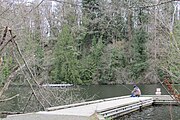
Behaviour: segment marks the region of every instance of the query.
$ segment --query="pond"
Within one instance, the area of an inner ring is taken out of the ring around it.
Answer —
[[[60,93],[61,94],[60,99],[66,101],[72,101],[70,103],[75,101],[72,100],[78,100],[76,99],[70,99],[71,97],[75,97],[79,99],[81,102],[82,98],[86,100],[86,101],[93,100],[108,98],[113,97],[128,95],[130,95],[131,91],[134,87],[131,85],[92,85],[88,86],[80,86],[80,88],[77,92],[76,89],[68,88],[71,90],[65,94],[63,93],[62,95],[62,90],[59,89],[61,88],[46,88],[49,89],[53,89],[53,92],[56,94]],[[151,119],[158,120],[170,120],[171,118],[174,120],[179,120],[180,118],[180,106],[175,106],[167,105],[165,106],[154,106],[148,107],[142,110],[141,112],[137,111],[125,116],[118,118],[118,120],[153,120]],[[23,111],[23,109],[30,94],[31,93],[29,88],[28,87],[18,86],[13,86],[6,92],[7,96],[11,96],[16,94],[20,94],[21,98],[18,97],[8,102],[0,103],[0,111],[13,111],[11,112],[17,111],[15,112]],[[138,85],[138,86],[141,90],[143,95],[151,95],[155,94],[156,87],[157,88],[161,88],[162,95],[163,94],[168,94],[165,90],[161,85],[157,84],[152,84],[154,85]],[[29,107],[27,112],[31,112],[33,109],[30,110],[30,106],[32,108],[40,108],[40,107],[35,101],[35,99],[32,99]],[[178,85],[175,86],[177,90],[180,90],[180,86]],[[69,104],[67,103],[69,102],[64,102],[60,103],[56,103],[59,104]],[[53,100],[51,100],[54,104],[56,101],[52,99]],[[75,94],[75,96],[72,95]]]
[[[130,95],[131,92],[133,88],[133,85],[92,85],[90,86],[83,86],[81,87],[85,89],[85,93],[86,91],[90,96],[95,95],[95,99],[102,99],[106,98],[119,96]],[[142,84],[137,86],[140,88],[143,95],[154,95],[156,90],[156,88],[161,88],[162,95],[163,94],[169,94],[166,91],[161,85],[157,84],[143,85]]]

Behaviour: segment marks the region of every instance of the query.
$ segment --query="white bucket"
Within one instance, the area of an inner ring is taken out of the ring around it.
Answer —
[[[156,90],[155,94],[157,95],[161,95],[161,88],[156,88]]]

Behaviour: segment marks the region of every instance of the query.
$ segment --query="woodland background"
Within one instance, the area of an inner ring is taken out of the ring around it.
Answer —
[[[15,39],[32,73],[39,83],[64,83],[81,84],[85,85],[90,84],[117,84],[140,83],[157,83],[162,80],[166,76],[170,77],[174,83],[180,83],[180,16],[180,4],[178,1],[170,0],[36,0],[32,1],[24,0],[0,0],[0,36],[2,39],[5,26],[8,26],[16,37]],[[31,79],[31,75],[29,75],[22,59],[17,50],[13,48],[13,44],[9,44],[1,52],[0,83],[4,84],[13,71],[12,69],[17,65],[23,70],[17,69],[12,77],[15,84],[25,84],[26,80],[24,79]]]

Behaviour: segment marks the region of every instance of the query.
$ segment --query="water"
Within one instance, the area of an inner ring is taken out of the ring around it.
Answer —
[[[62,95],[58,98],[65,101],[59,104],[68,104],[68,100],[70,104],[71,103],[75,102],[73,100],[81,99],[82,98],[86,99],[86,101],[93,100],[108,98],[113,97],[128,95],[130,95],[131,91],[134,87],[131,85],[93,85],[89,86],[82,86],[79,88],[83,88],[76,91],[74,90],[76,89],[64,90],[69,92],[66,93],[66,94],[62,92],[59,88],[53,88],[53,92],[57,95],[59,94]],[[154,106],[148,107],[142,110],[141,112],[137,111],[119,118],[117,120],[168,120],[176,120],[180,120],[180,107],[178,106],[171,106],[167,105],[169,106]],[[10,101],[6,102],[0,102],[0,111],[15,111],[17,112],[22,111],[31,92],[29,88],[25,87],[10,87],[10,88],[5,95],[9,97],[20,93],[20,97],[18,97]],[[163,94],[167,94],[167,93],[163,88],[161,85],[138,85],[142,92],[142,94],[147,95],[151,95],[155,94],[156,87],[157,88],[161,88],[162,95]],[[28,108],[28,112],[31,112],[31,110],[35,110],[34,108],[38,108],[36,109],[37,111],[40,107],[36,102],[32,102],[36,100],[33,98],[29,107]],[[180,90],[180,86],[178,85],[176,86],[177,90]],[[54,103],[58,102],[57,101],[52,99],[51,101]],[[70,100],[71,96],[76,97],[76,99],[71,99]]]
[[[85,86],[81,87],[84,88],[88,95],[89,94],[90,96],[95,95],[95,99],[102,99],[106,98],[119,96],[130,95],[132,90],[133,90],[133,86],[131,85],[93,85],[89,86]],[[160,85],[158,84],[154,84],[156,85],[138,85],[138,86],[141,90],[142,94],[147,95],[154,95],[156,90],[156,88],[161,88],[161,91],[163,95],[168,94],[164,88]]]
[[[179,111],[180,113],[180,107],[178,106],[171,106],[165,105],[167,106],[153,106],[146,108],[145,108],[140,112],[138,111],[131,113],[128,115],[122,116],[124,117],[117,118],[117,120],[180,120],[180,116]]]

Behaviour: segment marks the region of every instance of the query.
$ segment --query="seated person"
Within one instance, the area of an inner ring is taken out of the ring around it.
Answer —
[[[131,97],[140,97],[141,93],[141,90],[139,88],[139,86],[138,88],[135,84],[133,87],[134,87],[133,91],[131,93]]]

